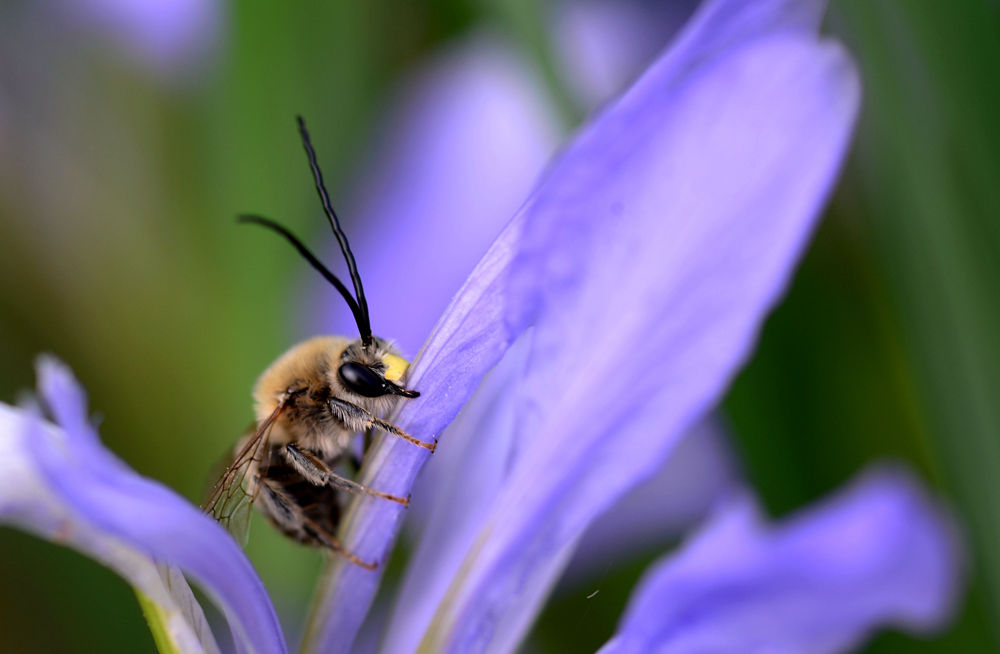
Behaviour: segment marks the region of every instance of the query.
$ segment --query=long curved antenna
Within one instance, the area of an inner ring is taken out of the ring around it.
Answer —
[[[304,119],[300,114],[296,118],[303,143],[314,178],[316,188],[326,215],[336,237],[346,261],[354,288],[363,321],[358,319],[358,325],[364,345],[368,345],[372,339],[368,306],[354,256],[329,198]]]
[[[359,306],[348,288],[315,257],[293,234],[284,227],[276,222],[260,216],[247,214],[242,214],[237,217],[237,221],[242,224],[257,224],[278,233],[291,243],[303,258],[307,260],[321,275],[337,289],[347,302],[360,329],[363,322],[363,315]],[[370,329],[367,337],[371,338]],[[362,338],[366,333],[362,331]],[[367,319],[363,323],[367,325]]]

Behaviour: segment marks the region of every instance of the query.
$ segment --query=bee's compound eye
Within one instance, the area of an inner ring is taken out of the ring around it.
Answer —
[[[379,397],[390,393],[391,389],[385,380],[367,367],[355,362],[346,362],[339,367],[339,377],[349,389],[358,394],[367,397]]]

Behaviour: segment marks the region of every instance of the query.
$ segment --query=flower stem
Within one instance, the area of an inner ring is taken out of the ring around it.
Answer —
[[[133,587],[134,591],[152,635],[158,651],[162,654],[184,654],[171,636],[168,624],[168,617],[162,607],[137,588]]]

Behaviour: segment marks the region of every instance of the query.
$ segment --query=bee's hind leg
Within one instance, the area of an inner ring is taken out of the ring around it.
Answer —
[[[343,547],[334,535],[306,515],[302,508],[282,489],[281,485],[270,479],[262,479],[261,490],[257,498],[258,508],[279,530],[300,543],[324,547],[343,557],[350,562],[368,570],[376,570],[379,564],[366,562]]]
[[[314,454],[293,444],[287,444],[281,450],[284,457],[292,467],[308,481],[316,486],[329,485],[335,488],[356,494],[366,494],[396,502],[405,506],[409,505],[409,497],[402,497],[375,490],[337,474],[324,462]]]

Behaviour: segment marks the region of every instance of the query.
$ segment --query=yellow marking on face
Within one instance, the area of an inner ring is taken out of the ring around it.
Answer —
[[[405,373],[409,366],[409,362],[398,356],[391,354],[386,354],[382,360],[386,367],[384,376],[387,380],[395,382],[399,381]]]

